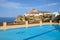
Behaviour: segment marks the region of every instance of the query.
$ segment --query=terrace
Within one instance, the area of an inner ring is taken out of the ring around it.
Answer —
[[[16,18],[13,23],[7,23],[7,22],[3,22],[2,26],[1,26],[2,28],[7,28],[8,27],[10,28],[11,27],[12,28],[13,26],[21,26],[21,25],[24,25],[24,26],[27,25],[28,26],[28,25],[34,25],[34,24],[36,25],[37,24],[41,25],[41,24],[48,24],[49,23],[49,24],[60,24],[60,14],[59,15],[54,16],[54,20],[52,16],[52,13],[51,12],[43,12],[41,11],[41,12],[37,10],[33,9],[29,11],[28,13],[22,16],[22,15],[20,15],[17,17]],[[53,19],[53,20],[52,19]],[[11,26],[12,26],[12,27]]]

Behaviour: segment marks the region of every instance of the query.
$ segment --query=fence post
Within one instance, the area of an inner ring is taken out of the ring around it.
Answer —
[[[28,21],[25,21],[26,28],[28,25]]]
[[[3,22],[3,28],[5,29],[7,26],[7,22]]]
[[[40,20],[40,24],[42,24],[42,20]]]
[[[52,20],[50,20],[50,23],[52,23]]]

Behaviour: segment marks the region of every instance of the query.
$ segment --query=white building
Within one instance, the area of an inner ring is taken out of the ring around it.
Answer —
[[[46,14],[51,14],[51,12],[41,11],[35,10],[37,9],[33,9],[29,11],[25,14],[23,15],[28,16],[38,16]]]
[[[59,15],[59,12],[53,12],[52,15],[52,19],[55,19],[56,16]]]
[[[54,12],[52,13],[56,16],[55,17],[60,14],[59,13],[59,12]]]

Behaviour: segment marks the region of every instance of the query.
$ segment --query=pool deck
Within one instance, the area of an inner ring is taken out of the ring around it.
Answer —
[[[0,30],[3,30],[15,28],[20,28],[24,27],[28,28],[30,26],[42,25],[49,24],[56,24],[60,25],[60,23],[44,23],[40,24],[34,24],[22,25],[7,25],[6,27],[0,26]]]

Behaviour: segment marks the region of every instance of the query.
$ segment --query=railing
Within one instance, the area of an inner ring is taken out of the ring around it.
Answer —
[[[1,27],[5,28],[9,25],[8,24],[7,22],[3,22],[3,26]],[[25,21],[26,28],[29,24],[28,21]],[[40,20],[39,24],[43,24],[42,20]],[[53,23],[51,19],[49,23]],[[60,25],[60,20],[59,23]],[[13,25],[13,24],[12,23],[12,25]]]

